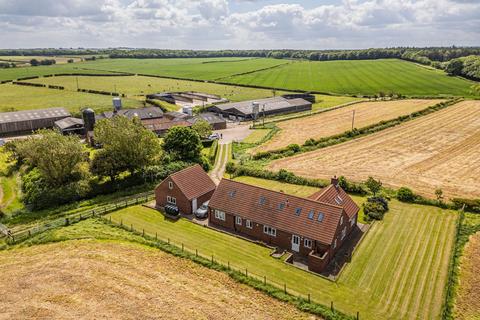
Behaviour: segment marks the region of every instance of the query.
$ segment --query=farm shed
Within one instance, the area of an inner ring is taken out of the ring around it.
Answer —
[[[105,112],[102,113],[95,117],[97,120],[108,119],[112,118],[117,115],[121,115],[126,117],[130,119],[137,117],[141,120],[148,119],[162,118],[164,114],[160,108],[156,107],[144,107],[146,108],[128,109],[123,109]]]
[[[228,102],[228,100],[220,97],[220,96],[212,94],[192,91],[185,92],[169,92],[159,93],[147,95],[147,99],[155,99],[167,102],[173,104],[184,106],[202,106],[208,104],[221,103]]]
[[[306,100],[300,98],[288,99],[281,97],[274,97],[263,99],[246,101],[221,104],[216,105],[209,108],[209,111],[227,117],[242,120],[254,119],[254,104],[258,104],[259,108],[259,116],[289,113],[312,110],[312,103]]]
[[[142,120],[143,126],[148,129],[160,136],[164,135],[171,127],[178,126],[189,127],[193,124],[181,118],[173,118],[163,117],[165,118],[149,119]]]
[[[334,177],[330,186],[308,198],[302,198],[227,179],[222,179],[211,199],[209,205],[209,224],[251,238],[293,253],[293,259],[307,264],[309,270],[316,272],[322,272],[343,244],[348,242],[350,233],[356,228],[357,218],[359,208],[338,184],[338,180]]]
[[[59,130],[62,134],[79,134],[83,135],[85,132],[84,121],[81,119],[72,117],[69,117],[59,120],[54,123],[55,128]]]
[[[55,121],[70,117],[70,113],[64,108],[50,108],[46,109],[29,110],[21,111],[0,113],[0,136],[11,136],[31,133],[36,130],[46,128],[53,128]]]
[[[159,207],[165,207],[165,205],[173,205],[177,207],[182,214],[193,214],[202,204],[210,199],[216,187],[215,183],[211,179],[201,166],[197,164],[170,175],[155,188],[156,206]]]
[[[202,113],[192,118],[187,120],[188,121],[193,124],[199,120],[204,120],[206,121],[212,126],[213,130],[222,130],[227,128],[226,120],[223,118],[213,113],[209,112],[205,113]]]

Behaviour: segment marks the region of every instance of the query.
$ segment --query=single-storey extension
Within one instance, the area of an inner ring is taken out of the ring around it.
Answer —
[[[259,117],[277,114],[291,113],[296,112],[307,111],[312,109],[312,102],[299,98],[288,99],[278,95],[277,97],[255,100],[228,103],[215,105],[208,108],[209,111],[230,119],[239,120],[248,120],[253,119],[257,116]],[[257,114],[254,105],[258,106]]]
[[[309,270],[320,273],[326,267],[352,231],[356,225],[359,208],[338,184],[338,180],[334,178],[330,186],[308,198],[302,198],[227,179],[222,179],[211,199],[209,205],[209,225],[220,227],[233,233],[243,235],[289,251],[293,253],[293,259],[300,259],[307,262]]]
[[[181,214],[192,214],[204,203],[210,199],[214,192],[216,187],[215,184],[201,166],[197,164],[172,174],[165,179],[155,188],[156,206],[160,208],[165,207],[167,204],[177,206]]]
[[[11,136],[31,133],[36,130],[47,128],[54,128],[54,122],[71,116],[67,110],[63,108],[49,108],[47,109],[26,110],[22,111],[8,112],[0,113],[0,136]]]
[[[227,124],[225,119],[215,114],[210,112],[205,112],[207,113],[202,113],[195,116],[187,120],[188,121],[193,124],[198,121],[200,120],[204,120],[206,121],[212,126],[213,130],[222,130],[227,128]]]

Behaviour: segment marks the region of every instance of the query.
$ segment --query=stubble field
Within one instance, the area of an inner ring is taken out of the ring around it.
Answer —
[[[383,131],[338,145],[274,161],[269,166],[272,170],[286,169],[302,176],[327,179],[334,175],[343,175],[355,181],[365,181],[370,175],[378,178],[386,185],[393,187],[407,186],[422,195],[433,196],[435,188],[442,188],[446,197],[470,197],[475,198],[480,196],[480,147],[480,101],[464,101],[440,111]]]
[[[379,101],[377,102],[364,102],[311,116],[302,118],[279,122],[276,124],[281,130],[271,139],[264,144],[255,149],[258,151],[268,151],[281,148],[293,143],[301,145],[309,138],[318,139],[324,137],[332,136],[350,130],[352,125],[353,111],[355,111],[355,117],[354,128],[360,128],[386,120],[394,119],[399,116],[406,115],[426,108],[444,100],[418,100]]]

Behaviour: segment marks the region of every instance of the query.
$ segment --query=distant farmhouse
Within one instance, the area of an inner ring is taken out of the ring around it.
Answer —
[[[0,136],[11,136],[31,133],[35,130],[54,127],[56,121],[69,117],[70,117],[70,113],[65,108],[50,108],[46,109],[41,109],[10,112],[0,113]]]
[[[312,102],[301,98],[295,98],[289,99],[281,96],[263,99],[219,104],[209,107],[209,111],[220,115],[226,118],[238,120],[249,120],[254,119],[257,117],[267,116],[277,114],[282,114],[312,110]]]
[[[266,243],[292,252],[294,261],[297,259],[307,264],[309,270],[319,273],[323,271],[356,226],[359,208],[338,184],[338,180],[334,178],[330,186],[308,198],[302,198],[226,179],[222,179],[209,203],[209,222],[211,226],[217,226],[224,230]]]

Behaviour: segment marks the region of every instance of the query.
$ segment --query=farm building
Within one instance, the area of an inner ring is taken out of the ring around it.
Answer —
[[[215,114],[210,112],[205,112],[207,113],[202,113],[187,120],[188,121],[193,124],[199,120],[204,120],[206,121],[212,126],[213,130],[222,130],[227,128],[226,120],[223,118]]]
[[[160,136],[164,135],[171,127],[178,126],[189,127],[193,124],[181,118],[172,118],[165,117],[161,118],[153,119],[148,119],[142,120],[143,126],[148,129]]]
[[[309,270],[320,273],[328,264],[356,226],[359,208],[338,184],[338,180],[334,178],[330,186],[308,198],[302,198],[226,179],[222,179],[211,199],[209,205],[209,224],[251,238],[293,253],[293,260],[299,261],[307,265]]]
[[[210,199],[215,190],[216,186],[215,184],[201,166],[197,164],[170,175],[155,188],[156,206],[159,207],[165,207],[165,205],[173,205],[177,207],[182,214],[191,214],[195,212],[197,208]]]
[[[288,99],[283,97],[273,97],[264,99],[220,104],[208,108],[211,112],[233,119],[244,120],[255,119],[255,114],[254,105],[258,105],[258,116],[265,116],[277,114],[298,112],[303,111],[307,111],[312,109],[312,103],[306,100],[299,98]]]
[[[114,109],[113,111],[103,112],[96,116],[96,120],[109,119],[115,116],[120,115],[124,116],[130,119],[137,117],[141,120],[147,119],[151,119],[162,118],[164,114],[160,108],[156,107],[144,107],[146,108],[128,109]]]
[[[169,92],[153,94],[147,95],[147,99],[155,99],[182,106],[188,106],[192,107],[197,106],[203,106],[208,104],[221,103],[228,102],[228,100],[220,97],[220,96],[212,94],[197,92],[189,91],[187,92]]]
[[[10,136],[22,134],[27,134],[39,129],[48,128],[53,128],[55,121],[70,117],[70,113],[64,108],[51,108],[47,109],[30,110],[11,112],[0,113],[0,136]]]
[[[78,134],[83,135],[85,132],[84,121],[81,119],[72,117],[69,117],[59,120],[54,123],[55,128],[59,130],[62,134]]]

